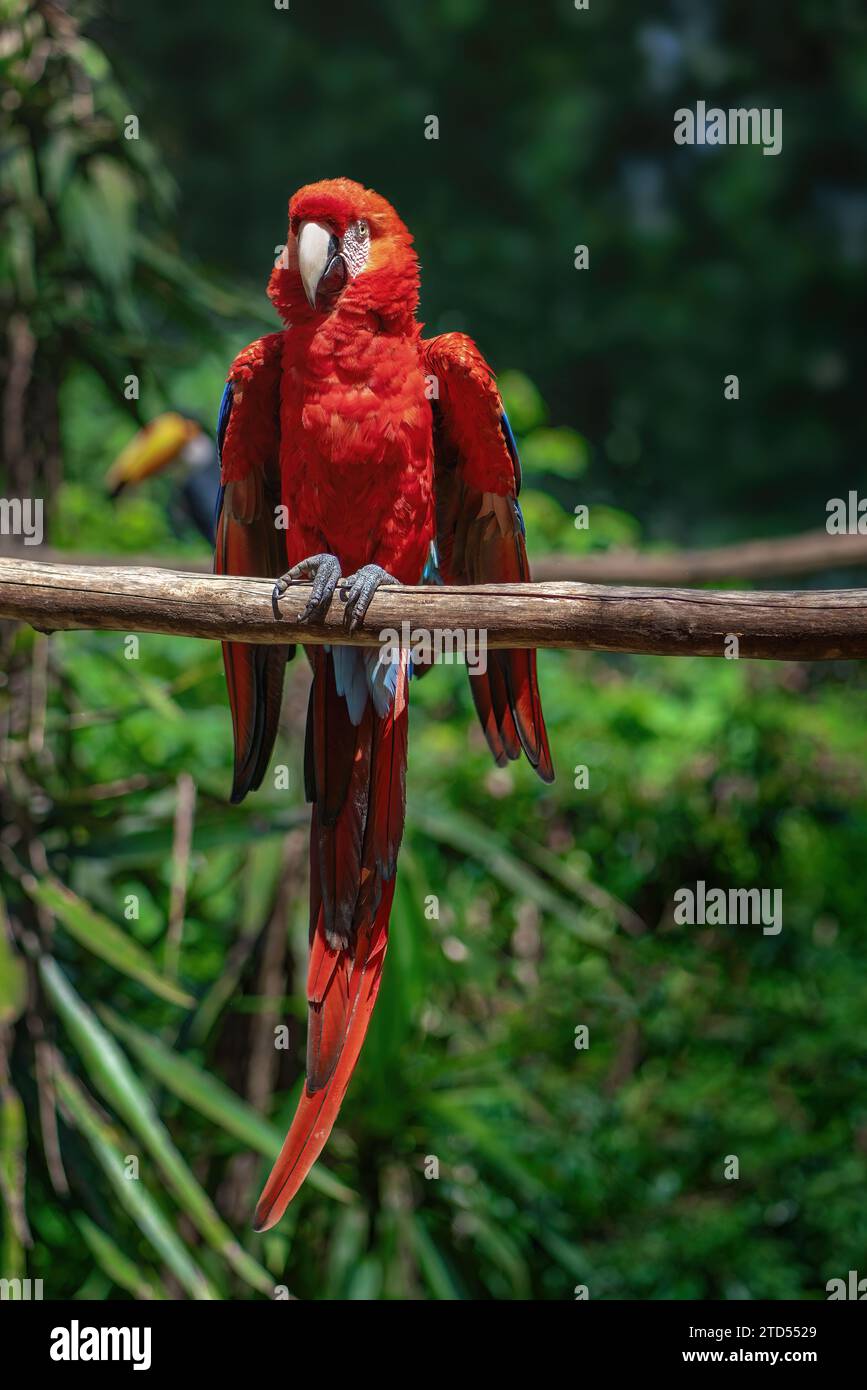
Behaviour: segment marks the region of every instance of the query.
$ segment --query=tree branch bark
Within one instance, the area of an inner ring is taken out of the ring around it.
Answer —
[[[311,586],[297,585],[282,599],[275,617],[271,580],[233,578],[121,566],[89,567],[0,559],[0,617],[25,621],[40,630],[87,629],[159,633],[251,642],[318,644],[337,641],[364,646],[380,646],[384,629],[449,630],[484,632],[488,647],[557,647],[631,653],[722,656],[732,653],[731,637],[737,637],[741,657],[789,660],[824,660],[867,657],[867,590],[744,592],[600,586],[576,583],[379,589],[361,631],[349,636],[342,625],[342,606],[338,597],[324,623],[307,626],[296,621]]]

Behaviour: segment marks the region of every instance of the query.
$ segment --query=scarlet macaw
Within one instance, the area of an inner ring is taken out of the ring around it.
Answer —
[[[302,187],[290,200],[287,246],[270,277],[268,293],[286,327],[251,344],[233,362],[223,397],[217,431],[223,471],[214,568],[221,574],[279,576],[274,593],[278,602],[296,581],[313,580],[303,620],[324,616],[339,585],[348,629],[360,624],[380,584],[517,582],[529,579],[523,521],[517,499],[520,480],[517,449],[490,369],[470,338],[454,332],[425,340],[416,318],[420,273],[409,232],[387,200],[351,181],[339,178]],[[276,1224],[328,1139],[360,1051],[380,984],[405,806],[409,668],[407,653],[385,663],[373,647],[308,647],[313,670],[305,754],[305,789],[311,803],[307,1079],[291,1128],[256,1208],[256,1230]],[[552,781],[553,772],[536,679],[535,651],[492,651],[486,673],[471,676],[472,696],[497,764],[525,753],[543,781]],[[235,755],[233,802],[261,783],[275,739],[287,647],[226,643],[224,657],[233,722]]]

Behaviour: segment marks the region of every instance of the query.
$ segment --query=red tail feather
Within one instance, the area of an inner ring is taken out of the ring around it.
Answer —
[[[314,686],[311,692],[310,756],[313,808],[311,831],[311,941],[308,980],[307,1079],[292,1125],[257,1206],[254,1227],[263,1231],[276,1223],[303,1182],[328,1139],[359,1056],[378,992],[386,946],[397,853],[403,828],[407,739],[407,677],[405,657],[400,671],[393,709],[381,719],[369,703],[357,728],[350,723],[345,702],[333,698],[333,659],[321,650],[314,656]],[[355,862],[355,874],[344,872],[347,854]],[[342,800],[334,797],[335,778],[344,786]]]
[[[309,1077],[289,1132],[257,1205],[253,1227],[261,1232],[276,1224],[301,1186],[329,1137],[357,1062],[378,993],[387,940],[387,926],[394,887],[393,880],[386,886],[376,918],[367,930],[359,935],[355,957],[348,951],[340,952],[341,960],[321,1005],[310,1006],[310,1026],[313,1035],[317,1011],[320,1018],[319,1033],[332,1033],[334,1057],[330,1077],[317,1090],[311,1090]],[[346,991],[340,985],[345,978]]]

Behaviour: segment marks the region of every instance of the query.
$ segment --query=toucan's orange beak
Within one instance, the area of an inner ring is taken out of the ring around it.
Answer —
[[[201,432],[200,425],[175,412],[168,412],[159,416],[137,433],[116,458],[106,474],[105,486],[113,498],[127,485],[133,485],[161,471],[177,458],[187,444]]]

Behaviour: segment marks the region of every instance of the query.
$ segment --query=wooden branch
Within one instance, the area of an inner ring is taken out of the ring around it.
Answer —
[[[784,538],[757,540],[704,549],[682,550],[659,554],[619,548],[580,555],[555,554],[535,559],[532,564],[533,578],[538,581],[584,580],[588,582],[675,586],[684,586],[738,579],[766,579],[867,565],[867,535],[830,535],[823,529]]]
[[[341,623],[342,606],[337,599],[324,624],[303,626],[296,620],[311,586],[298,584],[282,600],[276,618],[272,606],[272,582],[128,567],[86,567],[0,559],[0,617],[25,621],[40,629],[104,629],[126,632],[150,632],[250,642],[319,644],[337,640],[355,645],[380,646],[382,629],[400,629],[403,622],[427,632],[466,629],[484,633],[488,647],[558,647],[632,653],[723,656],[730,636],[739,638],[739,655],[752,658],[822,660],[867,657],[867,591],[736,592],[599,586],[580,583],[379,589],[362,630],[349,637]]]

